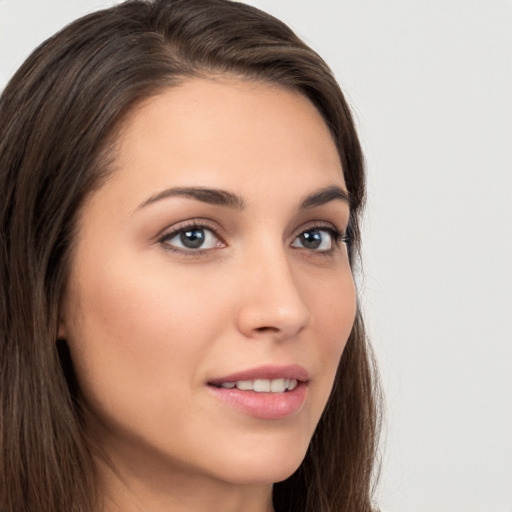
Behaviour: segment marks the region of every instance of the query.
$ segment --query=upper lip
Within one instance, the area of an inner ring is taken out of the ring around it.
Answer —
[[[208,381],[208,384],[218,386],[227,382],[234,382],[246,380],[265,379],[269,379],[270,380],[283,378],[288,379],[294,379],[305,382],[309,380],[309,374],[307,370],[301,366],[296,364],[279,366],[273,365],[266,365],[244,370],[217,378],[212,379]]]

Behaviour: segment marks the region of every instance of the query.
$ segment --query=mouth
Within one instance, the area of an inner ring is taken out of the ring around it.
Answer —
[[[242,391],[254,391],[260,393],[280,393],[292,391],[296,388],[299,382],[297,379],[281,378],[276,379],[265,379],[243,380],[222,382],[220,385],[216,385],[212,384],[213,386],[224,389],[231,389],[235,388]]]
[[[282,419],[297,414],[302,408],[306,400],[308,392],[309,376],[305,369],[297,365],[288,366],[266,366],[240,372],[208,381],[207,386],[211,393],[225,404],[239,412],[261,419]]]

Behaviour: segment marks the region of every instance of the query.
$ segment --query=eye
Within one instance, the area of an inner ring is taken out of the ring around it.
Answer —
[[[339,232],[332,228],[311,228],[303,232],[295,238],[291,245],[296,248],[302,248],[314,251],[321,252],[331,251],[339,241],[341,237]]]
[[[193,251],[198,251],[212,249],[223,246],[223,244],[213,230],[205,226],[197,225],[191,225],[177,229],[163,236],[160,242],[165,245],[168,249],[186,252]]]

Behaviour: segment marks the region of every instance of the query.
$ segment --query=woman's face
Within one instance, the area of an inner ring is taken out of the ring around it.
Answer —
[[[343,174],[336,147],[321,116],[305,97],[275,85],[227,79],[220,80],[194,79],[143,102],[125,121],[118,139],[113,173],[106,183],[87,200],[81,212],[59,332],[68,342],[81,392],[92,416],[87,420],[90,435],[124,474],[150,475],[153,470],[234,483],[269,483],[287,478],[300,464],[330,393],[338,363],[352,326],[356,308],[355,291],[343,236],[350,216]]]

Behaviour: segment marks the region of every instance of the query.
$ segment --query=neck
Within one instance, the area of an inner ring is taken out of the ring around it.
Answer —
[[[182,468],[151,468],[143,464],[136,464],[129,467],[118,465],[103,458],[97,461],[99,481],[101,482],[100,495],[102,502],[101,512],[183,512],[219,512],[274,512],[272,501],[272,484],[245,484],[225,482],[212,476],[198,474],[193,471]]]

